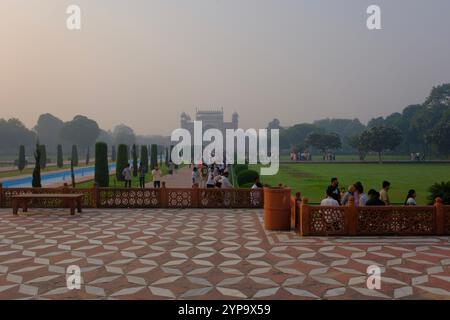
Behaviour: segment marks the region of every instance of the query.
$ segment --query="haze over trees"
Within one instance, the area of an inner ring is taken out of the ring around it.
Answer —
[[[64,122],[60,119],[51,114],[47,113],[40,116],[34,129],[40,142],[41,143],[46,145],[49,150],[54,150],[58,147],[56,146],[61,143],[60,130],[64,126]]]
[[[267,129],[280,129],[280,147],[282,151],[296,150],[301,151],[307,148],[305,140],[310,133],[335,133],[341,138],[342,147],[336,152],[349,153],[359,152],[362,157],[367,152],[358,147],[357,139],[365,130],[375,127],[383,127],[396,128],[402,132],[402,140],[393,152],[402,154],[419,153],[427,156],[431,155],[450,156],[450,152],[448,132],[450,124],[450,84],[443,84],[432,89],[429,95],[422,104],[416,104],[405,107],[401,112],[395,112],[387,116],[374,118],[368,122],[367,126],[363,124],[357,119],[324,119],[315,121],[311,123],[299,123],[289,127],[283,127],[278,119],[274,119],[268,124]],[[166,136],[150,135],[137,135],[131,127],[123,124],[116,126],[113,131],[101,130],[96,121],[81,115],[74,117],[71,121],[65,122],[53,115],[47,113],[41,115],[32,130],[28,129],[19,119],[0,119],[0,154],[17,156],[21,144],[31,156],[38,138],[41,144],[46,145],[49,156],[54,162],[57,145],[61,144],[65,154],[70,155],[72,145],[76,145],[83,156],[89,146],[92,150],[96,141],[102,141],[113,147],[123,143],[131,148],[132,144],[166,146],[170,145],[170,138]]]
[[[65,123],[60,132],[60,136],[66,141],[78,146],[84,150],[88,147],[94,145],[95,142],[100,133],[100,129],[96,121],[90,119],[84,116],[76,115],[73,120]]]

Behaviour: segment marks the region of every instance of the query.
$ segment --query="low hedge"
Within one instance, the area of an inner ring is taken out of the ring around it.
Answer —
[[[245,170],[248,170],[248,165],[246,164],[238,164],[234,165],[234,171],[236,175],[237,175],[241,172]]]
[[[239,186],[244,186],[245,184],[252,183],[256,180],[255,179],[259,177],[259,173],[253,170],[244,170],[237,174],[237,182]]]

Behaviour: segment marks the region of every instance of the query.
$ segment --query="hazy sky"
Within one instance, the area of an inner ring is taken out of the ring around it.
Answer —
[[[179,116],[182,110],[193,115],[195,107],[203,108],[224,107],[227,121],[235,110],[240,114],[241,127],[263,127],[276,116],[286,125],[328,117],[360,118],[364,123],[374,116],[387,115],[408,105],[423,102],[432,87],[450,80],[450,1],[445,0],[214,0],[0,0],[0,118],[19,117],[29,127],[33,126],[40,114],[49,112],[67,121],[78,113],[96,119],[102,128],[109,129],[120,123],[127,123],[139,133],[169,133],[179,125]],[[366,27],[366,8],[373,3],[381,6],[383,31],[369,31]],[[82,10],[82,31],[66,30],[66,9],[69,4],[79,4]]]

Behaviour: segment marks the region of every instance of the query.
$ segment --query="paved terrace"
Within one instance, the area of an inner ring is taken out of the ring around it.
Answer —
[[[69,216],[66,210],[34,209],[25,215],[13,216],[10,209],[0,209],[0,299],[235,299],[393,299],[450,299],[450,237],[390,238],[302,238],[293,233],[265,232],[262,226],[262,210],[171,210],[163,209],[145,210],[87,210],[81,215]],[[83,285],[80,290],[69,291],[66,287],[65,269],[74,263],[82,268]],[[382,290],[368,290],[365,285],[367,265],[382,265]]]

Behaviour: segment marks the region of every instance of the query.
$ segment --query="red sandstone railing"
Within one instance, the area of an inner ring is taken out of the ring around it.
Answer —
[[[295,222],[292,226],[303,236],[344,236],[361,235],[368,236],[391,235],[411,236],[414,235],[450,235],[450,206],[445,206],[440,198],[437,198],[435,204],[431,206],[373,206],[355,207],[352,198],[348,206],[333,207],[323,206],[312,206],[308,204],[308,199],[305,198],[300,201],[296,200],[294,204]]]
[[[0,186],[0,208],[8,208],[12,207],[11,200],[12,195],[25,194],[60,193],[76,193],[83,194],[83,207],[88,208],[263,208],[263,189],[207,189],[199,188],[195,186],[191,188],[166,188],[164,181],[160,189],[147,188],[143,189],[137,188],[99,188],[95,185],[91,188],[77,189],[66,186],[59,188],[4,188]],[[29,207],[50,208],[55,208],[64,206],[60,200],[33,200]]]

